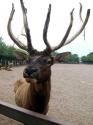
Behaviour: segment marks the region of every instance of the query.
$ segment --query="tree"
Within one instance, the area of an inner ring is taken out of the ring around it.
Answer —
[[[7,47],[5,43],[4,44],[3,39],[4,38],[0,37],[0,55],[4,55],[8,52],[5,51],[7,51]]]
[[[64,63],[76,63],[74,64],[79,63],[79,58],[77,54],[71,54],[71,55],[66,58],[65,57]]]
[[[6,60],[9,59],[7,60],[16,59],[15,53],[17,53],[18,56],[18,53],[21,57],[22,55],[22,58],[26,59],[26,56],[28,56],[27,53],[22,50],[14,48],[13,46],[7,46],[4,42],[2,37],[0,37],[0,58],[2,58]]]
[[[86,63],[93,64],[93,52],[90,53],[86,56],[81,57],[81,61],[84,63]]]

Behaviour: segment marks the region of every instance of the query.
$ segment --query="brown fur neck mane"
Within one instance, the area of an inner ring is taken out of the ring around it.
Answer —
[[[40,83],[36,81],[31,82],[30,84],[31,84],[29,89],[31,90],[29,91],[30,93],[28,96],[28,97],[30,101],[28,101],[32,103],[30,104],[29,105],[29,109],[36,112],[46,114],[46,113],[48,109],[48,104],[50,97],[51,84],[49,83],[51,83],[50,80],[49,78],[47,81],[42,81],[44,82]]]

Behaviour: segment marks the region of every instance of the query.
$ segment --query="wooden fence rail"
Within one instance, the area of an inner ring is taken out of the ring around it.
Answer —
[[[57,122],[57,121],[47,116],[42,115],[31,111],[27,110],[23,108],[18,107],[4,102],[0,101],[0,114],[4,115],[8,117],[23,123],[27,125],[73,125],[71,124],[66,122],[64,123]]]

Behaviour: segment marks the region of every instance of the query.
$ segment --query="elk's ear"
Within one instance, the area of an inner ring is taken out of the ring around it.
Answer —
[[[71,52],[66,52],[58,54],[53,57],[53,63],[59,62],[63,62],[65,58],[71,55]]]

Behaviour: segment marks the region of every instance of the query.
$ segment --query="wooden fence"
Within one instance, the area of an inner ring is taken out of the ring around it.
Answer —
[[[4,115],[15,120],[25,124],[26,125],[73,125],[71,123],[67,123],[67,122],[62,123],[58,122],[54,119],[44,115],[30,111],[23,108],[18,107],[4,102],[0,101],[0,114]]]

